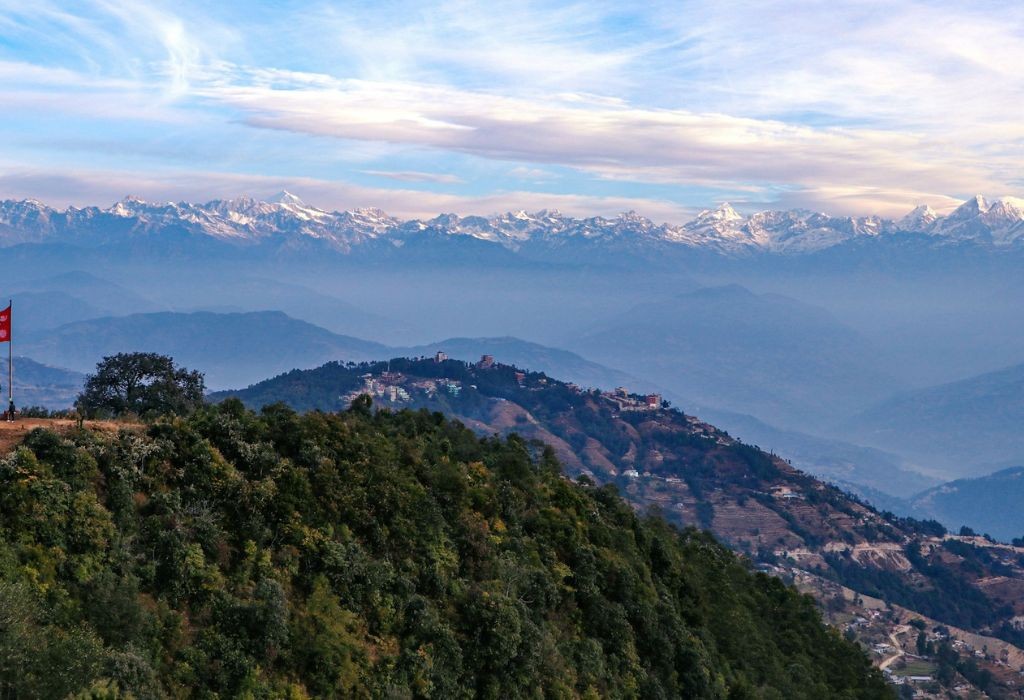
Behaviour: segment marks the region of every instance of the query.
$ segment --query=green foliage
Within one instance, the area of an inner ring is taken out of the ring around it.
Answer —
[[[913,582],[895,572],[879,568],[861,566],[847,553],[827,553],[823,556],[830,568],[820,572],[841,582],[857,591],[901,605],[945,623],[969,629],[977,629],[994,625],[1001,620],[1012,616],[1012,611],[1004,606],[997,606],[973,584],[968,571],[945,565],[941,560],[931,561],[921,554],[919,546],[912,543],[906,547],[905,554],[920,577],[917,582]],[[947,539],[942,546],[949,549],[957,548],[961,544]],[[999,636],[1013,642],[1016,638],[1003,634],[1009,630],[998,629]],[[977,550],[969,545],[963,545],[970,551]],[[969,569],[972,560],[966,560]]]
[[[883,511],[881,514],[884,519],[904,530],[916,534],[928,537],[934,537],[943,538],[947,533],[947,528],[937,521],[930,519],[921,520],[910,517],[899,517],[888,511]]]
[[[172,414],[185,415],[202,405],[204,396],[204,379],[201,373],[175,366],[172,358],[154,353],[122,353],[104,358],[97,366],[96,372],[86,378],[85,387],[76,402],[76,407],[84,414],[91,417],[117,416],[129,413],[144,417]]]
[[[710,536],[637,515],[613,489],[564,480],[552,453],[515,437],[480,439],[463,427],[429,411],[373,414],[362,405],[341,414],[299,414],[277,405],[255,414],[230,399],[187,416],[157,419],[144,434],[77,431],[64,438],[39,429],[0,464],[0,697],[158,698],[162,697],[711,698],[889,698],[892,694],[857,647],[823,625],[812,601],[770,577],[752,573]]]

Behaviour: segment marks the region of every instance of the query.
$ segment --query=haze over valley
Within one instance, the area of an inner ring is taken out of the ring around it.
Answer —
[[[239,388],[293,368],[310,368],[334,359],[355,361],[424,354],[440,349],[468,360],[485,353],[588,385],[661,391],[675,402],[767,447],[786,445],[802,468],[838,482],[903,498],[945,480],[988,473],[1023,461],[1014,410],[1020,413],[1014,361],[1024,356],[1024,321],[1018,311],[1024,292],[1015,272],[1024,256],[1024,215],[1008,200],[992,203],[975,197],[945,216],[915,212],[901,219],[831,217],[799,211],[742,215],[726,205],[678,225],[656,224],[638,216],[580,219],[549,212],[402,221],[378,211],[325,212],[285,193],[269,202],[242,199],[204,204],[151,204],[131,198],[110,208],[58,211],[34,202],[4,202],[3,254],[18,260],[13,297],[28,321],[19,351],[39,362],[85,374],[102,357],[126,348],[164,352],[203,370],[212,389]],[[879,479],[879,465],[904,475],[908,478]]]

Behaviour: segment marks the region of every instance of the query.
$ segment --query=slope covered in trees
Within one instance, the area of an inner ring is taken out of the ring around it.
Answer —
[[[599,483],[614,483],[633,506],[642,512],[655,507],[674,524],[708,529],[721,541],[784,577],[808,572],[908,608],[946,624],[964,628],[1020,645],[1024,638],[1014,619],[1024,613],[1024,553],[1008,547],[990,550],[990,557],[969,557],[950,551],[942,524],[883,514],[856,498],[793,468],[790,464],[674,408],[645,409],[637,396],[584,390],[541,373],[523,372],[504,364],[470,365],[456,361],[393,359],[387,362],[342,365],[334,362],[316,369],[290,372],[242,390],[212,395],[217,400],[233,394],[254,408],[281,400],[299,410],[341,408],[360,392],[372,391],[379,406],[428,408],[457,419],[484,435],[515,433],[551,445],[571,476],[585,475]]]
[[[677,531],[658,518],[642,519],[610,489],[565,480],[551,451],[514,437],[483,439],[434,412],[372,412],[362,399],[345,413],[300,415],[278,405],[253,414],[234,401],[113,435],[83,430],[62,435],[39,429],[0,464],[0,689],[2,697],[58,697],[100,687],[129,691],[136,697],[580,697],[887,698],[890,692],[861,652],[822,624],[813,603],[769,576],[749,573],[729,551],[697,531]]]

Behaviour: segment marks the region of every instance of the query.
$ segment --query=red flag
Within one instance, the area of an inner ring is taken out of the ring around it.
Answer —
[[[6,342],[10,342],[11,338],[11,306],[8,306],[6,309],[0,310],[0,343]]]

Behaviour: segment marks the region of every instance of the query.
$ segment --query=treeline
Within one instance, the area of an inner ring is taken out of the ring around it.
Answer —
[[[184,697],[689,698],[889,698],[891,692],[860,650],[823,625],[812,602],[771,577],[749,573],[733,554],[702,533],[677,531],[658,518],[641,518],[611,490],[565,480],[551,452],[517,439],[481,439],[435,412],[372,412],[366,398],[341,414],[299,413],[278,405],[253,414],[235,400],[118,433],[33,431],[18,450],[0,462],[0,698],[114,697],[120,692],[138,698]]]
[[[898,572],[880,568],[862,566],[847,551],[822,555],[830,568],[818,569],[819,573],[859,592],[905,607],[949,625],[970,629],[993,628],[992,633],[1013,643],[1014,639],[1006,637],[1007,629],[998,626],[1001,620],[1012,617],[1012,611],[1006,605],[998,606],[973,584],[971,579],[963,572],[940,561],[934,563],[921,553],[919,545],[913,541],[903,550],[916,572],[926,580],[926,585],[916,584]],[[948,540],[943,546],[954,551]]]

